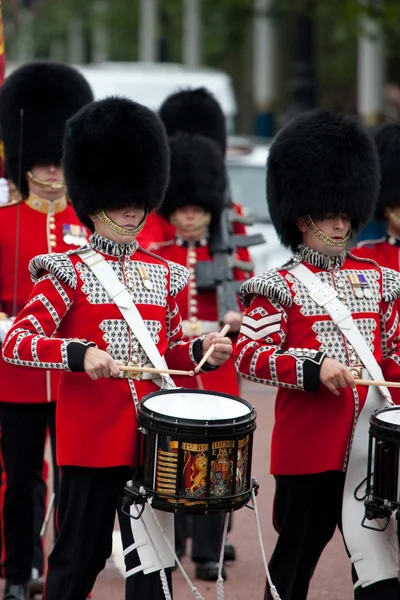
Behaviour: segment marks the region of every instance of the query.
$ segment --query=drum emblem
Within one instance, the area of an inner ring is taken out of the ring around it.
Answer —
[[[230,459],[231,450],[229,447],[229,455],[227,448],[221,448],[218,453],[217,460],[212,462],[211,473],[211,480],[214,485],[212,491],[211,490],[212,495],[221,497],[227,495],[229,491],[228,487],[232,480],[233,468],[233,463]]]
[[[190,468],[191,473],[190,476],[190,488],[187,488],[186,491],[188,495],[201,496],[205,492],[207,476],[207,456],[202,452],[197,454],[193,463]]]

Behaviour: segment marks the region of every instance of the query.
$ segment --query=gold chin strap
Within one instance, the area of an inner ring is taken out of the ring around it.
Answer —
[[[346,236],[341,240],[335,240],[323,233],[316,225],[310,216],[308,214],[306,221],[307,226],[313,231],[318,238],[329,246],[334,247],[344,247],[351,236],[351,228]]]
[[[101,210],[96,212],[97,217],[108,227],[119,234],[128,236],[135,237],[143,230],[148,214],[147,210],[144,216],[138,226],[133,229],[126,229],[118,225],[107,216],[104,210]]]
[[[389,216],[389,220],[398,228],[400,228],[400,217],[396,215],[397,214],[392,211],[390,211]]]
[[[170,218],[170,223],[177,228],[184,232],[188,232],[189,233],[194,232],[204,227],[209,225],[211,221],[211,213],[207,212],[192,226],[183,228],[180,223],[178,223],[175,217],[175,213],[172,214]]]
[[[56,190],[60,190],[64,188],[65,186],[65,182],[63,181],[52,182],[44,181],[35,177],[30,170],[26,172],[28,179],[35,183],[36,184],[44,188],[48,188]]]

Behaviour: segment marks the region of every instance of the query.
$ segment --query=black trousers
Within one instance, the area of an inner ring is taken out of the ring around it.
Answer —
[[[269,566],[272,581],[282,600],[306,600],[310,582],[323,550],[332,537],[337,526],[341,531],[341,517],[342,499],[345,475],[340,472],[332,471],[313,475],[276,476],[276,488],[274,500],[273,519],[274,526],[279,535]],[[364,588],[360,587],[355,590],[354,595],[355,600],[398,600],[400,591],[398,578],[383,581]],[[267,585],[264,599],[272,598]],[[357,580],[356,573],[352,571],[353,582]]]
[[[100,468],[99,469],[67,466],[61,468],[61,475],[58,514],[59,531],[55,545],[48,559],[48,570],[44,596],[44,600],[86,600],[94,585],[97,576],[103,568],[112,551],[112,536],[116,511],[121,503],[124,484],[129,478],[130,470],[124,467]],[[127,579],[127,599],[132,600],[164,599],[159,572],[145,575],[141,572]],[[120,524],[124,547],[130,546],[133,542],[129,518],[119,512]],[[138,552],[132,552],[126,559],[127,570],[133,568],[139,564]]]
[[[53,453],[54,489],[58,491],[58,469],[55,463],[55,403],[28,404],[0,403],[0,421],[1,427],[0,448],[6,480],[2,490],[3,498],[2,514],[3,528],[3,575],[11,583],[19,584],[27,582],[30,578],[33,565],[41,572],[42,562],[39,534],[42,523],[40,521],[44,515],[43,501],[44,501],[42,476],[45,444],[47,429],[50,428]]]
[[[178,513],[175,518],[175,540],[176,548],[184,548],[186,544],[186,537],[192,537],[192,550],[191,557],[194,562],[202,563],[211,561],[215,563],[219,561],[222,540],[223,528],[225,517],[225,513],[221,513],[210,515],[187,515]]]

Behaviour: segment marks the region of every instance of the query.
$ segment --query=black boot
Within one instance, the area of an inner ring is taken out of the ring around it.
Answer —
[[[203,563],[196,563],[196,578],[201,580],[210,581],[217,581],[218,577],[218,562],[214,561],[208,561]],[[225,581],[226,577],[225,570],[226,569],[222,568],[222,577]]]
[[[227,561],[235,561],[236,559],[236,551],[234,546],[227,540],[225,544],[224,551],[224,560]]]
[[[3,600],[26,600],[27,588],[26,584],[11,584],[7,582],[5,587]]]

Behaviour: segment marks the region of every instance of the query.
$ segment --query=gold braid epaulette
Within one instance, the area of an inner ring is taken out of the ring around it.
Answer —
[[[23,202],[25,202],[25,199],[21,198],[17,200],[11,200],[4,204],[0,204],[0,209],[5,208],[11,207],[12,206],[16,206],[22,203]]]

